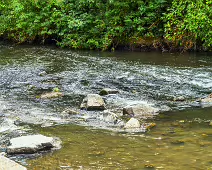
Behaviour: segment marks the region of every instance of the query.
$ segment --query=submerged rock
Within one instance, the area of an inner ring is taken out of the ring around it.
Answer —
[[[30,135],[28,136],[23,136],[11,139],[10,142],[11,145],[7,147],[7,153],[10,154],[22,154],[35,153],[39,151],[49,150],[53,149],[57,149],[61,148],[61,142],[59,138],[48,137],[41,135]]]
[[[107,110],[106,110],[101,114],[100,119],[106,122],[112,123],[116,124],[119,120],[118,116],[114,113]]]
[[[88,94],[86,98],[84,98],[82,103],[80,107],[81,109],[94,110],[105,110],[106,108],[105,109],[105,105],[104,101],[100,95],[96,94]]]
[[[0,155],[0,170],[27,170],[26,168],[12,160],[9,160],[11,159],[5,157],[2,155]]]
[[[61,97],[64,95],[60,92],[49,92],[51,93],[46,93],[41,95],[40,98],[43,99],[48,99]]]
[[[2,119],[1,118],[0,125],[0,133],[8,131],[9,132],[19,129],[21,127],[16,126],[14,120],[6,118]]]
[[[208,95],[207,97],[199,99],[198,101],[200,105],[200,106],[204,108],[205,107],[211,107],[212,105],[212,94]]]
[[[207,103],[212,103],[212,94],[210,94],[210,95],[202,99],[200,99],[200,102]]]
[[[47,75],[47,72],[45,71],[43,71],[38,74],[39,76],[43,76]]]
[[[80,114],[80,112],[76,110],[69,108],[65,109],[61,114],[65,114],[74,115]]]
[[[170,144],[181,145],[182,145],[186,142],[183,140],[174,140],[170,142],[172,143]]]
[[[178,97],[174,97],[174,101],[185,101],[185,97],[183,96],[176,96]]]
[[[0,117],[5,117],[5,115],[4,114],[0,112]]]
[[[125,125],[124,127],[125,129],[136,128],[140,128],[140,126],[141,126],[139,121],[135,118],[131,118]]]
[[[128,106],[124,108],[123,109],[123,115],[128,115],[132,117],[140,117],[144,118],[153,117],[151,116],[156,115],[159,110],[157,108],[153,108],[153,107],[149,105],[140,104],[132,106]]]
[[[115,89],[105,88],[101,90],[99,94],[102,95],[115,94],[119,93],[119,91]]]

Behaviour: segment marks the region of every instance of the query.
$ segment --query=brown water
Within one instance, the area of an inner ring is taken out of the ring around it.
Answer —
[[[10,129],[0,132],[0,140],[6,134],[15,133],[16,125],[8,123],[6,127],[2,127],[5,120],[19,121],[21,129],[30,128],[30,133],[40,133],[61,138],[63,143],[61,149],[27,161],[29,170],[92,169],[169,169],[173,170],[202,169],[212,169],[212,126],[208,126],[212,118],[212,108],[201,108],[200,104],[194,101],[199,98],[207,96],[212,90],[212,55],[204,53],[185,54],[120,52],[93,52],[64,50],[48,47],[23,46],[19,47],[0,45],[0,54],[0,129]],[[110,123],[99,120],[97,114],[91,114],[87,113],[74,117],[63,118],[60,113],[67,107],[78,108],[85,95],[89,93],[97,93],[104,87],[118,88],[121,93],[116,96],[109,96],[105,97],[108,109],[121,111],[124,106],[130,103],[148,103],[158,108],[170,107],[171,111],[162,113],[155,118],[147,121],[156,122],[156,127],[145,133],[122,133]],[[57,86],[64,94],[64,98],[52,100],[40,100],[35,97],[44,92],[50,91]],[[183,96],[186,100],[182,102],[173,101],[173,97]],[[52,124],[57,126],[40,128],[47,124]],[[39,76],[44,70],[47,75]],[[27,124],[40,124],[35,127]],[[17,134],[23,133],[17,130]]]

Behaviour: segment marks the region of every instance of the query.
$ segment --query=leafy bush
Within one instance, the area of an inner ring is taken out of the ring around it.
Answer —
[[[173,0],[171,8],[170,7],[169,12],[166,16],[165,14],[165,20],[166,18],[167,22],[165,26],[165,37],[173,44],[178,47],[179,46],[183,46],[184,50],[191,49],[195,49],[199,46],[201,46],[206,50],[211,48],[212,46],[212,0],[183,0],[185,1],[177,0]]]
[[[132,43],[152,43],[151,39],[157,39],[161,42],[163,37],[167,39],[171,45],[176,47],[183,46],[187,49],[195,48],[197,46],[202,46],[206,49],[211,48],[212,38],[211,0],[185,0],[183,1],[177,0],[101,0],[15,0],[2,0],[0,3],[0,36],[14,41],[19,43],[35,41],[43,43],[48,39],[55,40],[60,47],[68,47],[80,49],[99,49],[103,50],[114,49],[119,45],[123,45]]]

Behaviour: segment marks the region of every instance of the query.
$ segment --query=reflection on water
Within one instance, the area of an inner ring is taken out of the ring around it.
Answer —
[[[167,106],[174,110],[160,115],[154,119],[149,121],[154,122],[158,125],[146,134],[138,133],[134,134],[120,133],[112,131],[100,130],[102,123],[98,120],[94,122],[75,120],[68,120],[69,125],[62,125],[54,127],[36,129],[38,133],[43,133],[52,136],[57,136],[61,138],[63,142],[63,148],[51,154],[41,157],[36,160],[29,161],[29,169],[132,169],[212,169],[211,139],[212,135],[211,127],[209,123],[212,118],[212,112],[211,108],[202,109],[193,107],[199,105],[193,102],[199,98],[206,96],[212,91],[212,56],[209,54],[180,54],[158,53],[116,52],[112,53],[108,52],[78,51],[63,50],[50,47],[38,47],[24,46],[18,47],[4,46],[0,46],[0,104],[1,102],[0,114],[4,114],[7,119],[11,118],[20,120],[30,123],[40,122],[44,123],[54,121],[64,123],[60,113],[64,108],[69,107],[78,108],[84,96],[89,93],[97,93],[103,88],[107,87],[119,89],[120,94],[115,96],[109,96],[105,97],[108,109],[120,110],[129,103],[148,103],[163,110]],[[39,100],[36,96],[44,92],[50,91],[57,86],[64,93],[64,97],[60,99],[50,100]],[[185,97],[185,101],[175,101],[174,99],[181,96]],[[83,128],[72,123],[83,124]],[[108,129],[106,124],[102,129]],[[47,74],[41,75],[42,72]]]

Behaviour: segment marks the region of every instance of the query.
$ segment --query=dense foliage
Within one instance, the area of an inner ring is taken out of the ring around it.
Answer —
[[[212,0],[173,0],[172,5],[168,12],[165,16],[167,23],[166,21],[165,28],[165,34],[166,38],[172,42],[175,46],[183,46],[185,50],[186,49],[189,49],[193,48],[195,49],[200,46],[206,50],[211,49],[212,45]]]
[[[110,49],[114,49],[119,45],[127,45],[131,46],[136,45],[148,45],[160,48],[164,46],[164,42],[170,46],[178,47],[182,46],[186,49],[193,49],[198,46],[206,49],[210,49],[212,44],[212,25],[211,20],[212,10],[211,4],[212,0],[185,0],[183,1],[177,0],[100,0],[25,0],[2,0],[0,3],[0,36],[7,39],[12,40],[19,43],[35,41],[45,43],[49,40],[54,40],[60,46],[81,49],[100,49],[105,50]]]

